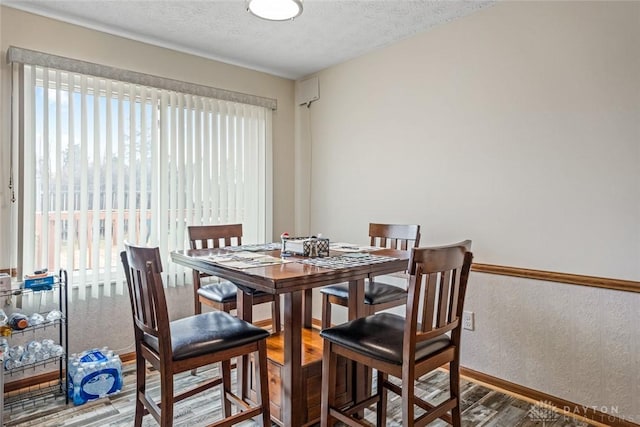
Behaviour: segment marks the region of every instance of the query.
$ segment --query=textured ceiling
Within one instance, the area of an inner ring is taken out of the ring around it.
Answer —
[[[0,0],[4,5],[137,40],[290,78],[296,79],[350,59],[494,4],[494,0],[473,0],[469,1],[451,0],[303,0],[304,10],[302,15],[292,21],[272,22],[257,18],[247,12],[245,0],[211,0],[201,1],[179,0],[75,0],[69,1],[47,0]]]

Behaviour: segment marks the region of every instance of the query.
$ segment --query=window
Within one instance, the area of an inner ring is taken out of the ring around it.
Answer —
[[[170,261],[170,251],[187,247],[186,227],[193,224],[242,223],[246,242],[264,242],[269,234],[269,179],[271,109],[263,107],[36,65],[21,64],[14,68],[14,80],[20,82],[14,89],[22,103],[14,102],[13,110],[23,124],[16,129],[16,161],[19,166],[17,229],[18,273],[27,273],[41,267],[67,269],[82,299],[90,285],[115,283],[117,292],[123,291],[123,276],[119,255],[125,240],[138,244],[161,247],[167,283],[171,286],[183,284],[192,275]],[[99,286],[90,286],[91,294],[97,296]],[[109,294],[112,286],[104,286],[104,294]]]

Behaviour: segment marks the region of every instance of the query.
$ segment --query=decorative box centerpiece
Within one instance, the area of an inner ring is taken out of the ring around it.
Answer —
[[[294,237],[282,236],[282,253],[287,254],[298,255],[308,257],[320,257],[329,256],[329,239],[317,237]]]

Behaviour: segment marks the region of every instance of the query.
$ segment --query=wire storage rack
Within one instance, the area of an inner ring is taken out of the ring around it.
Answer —
[[[54,308],[39,313],[44,320],[37,324],[31,324],[23,329],[10,331],[10,336],[5,337],[7,341],[5,352],[0,353],[0,357],[3,365],[0,369],[0,385],[4,393],[0,393],[0,425],[4,425],[4,412],[23,407],[38,405],[48,400],[65,398],[65,403],[69,402],[66,372],[68,357],[68,278],[66,270],[61,269],[54,276],[54,280],[49,289],[26,289],[23,282],[14,283],[11,289],[0,290],[0,306],[13,308],[21,306],[23,299],[52,301],[46,305]],[[20,348],[28,354],[27,348],[29,344],[36,347],[53,344],[51,352],[43,351],[36,357],[16,358],[16,353]],[[28,377],[35,374],[44,375],[52,380],[34,385],[29,385]],[[7,387],[10,377],[19,377],[15,384],[26,384],[15,387]]]

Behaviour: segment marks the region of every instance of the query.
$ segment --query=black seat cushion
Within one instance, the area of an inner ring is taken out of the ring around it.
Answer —
[[[173,355],[173,360],[179,360],[208,353],[220,351],[260,340],[269,336],[269,332],[222,311],[216,311],[187,317],[170,322],[171,340]],[[158,339],[146,333],[144,340],[154,351],[159,351]]]
[[[382,282],[372,281],[374,282],[366,282],[364,287],[365,297],[365,304],[372,305],[385,303],[391,301],[406,300],[407,292],[402,288]],[[334,296],[345,300],[345,304],[348,299],[349,293],[349,288],[347,284],[339,284],[322,287],[319,292]]]
[[[213,283],[202,286],[198,289],[197,293],[202,296],[210,300],[221,303],[236,302],[238,286],[231,282],[226,280],[224,280],[217,283]],[[251,293],[255,296],[259,296],[267,293],[260,291],[256,291],[250,288],[239,287],[247,293]]]
[[[403,359],[403,337],[405,325],[405,318],[389,313],[380,313],[374,315],[358,319],[330,328],[324,329],[320,334],[323,338],[349,348],[372,358],[400,365]],[[450,338],[444,334],[436,338],[418,343],[416,349],[416,362],[447,347],[451,344]]]

